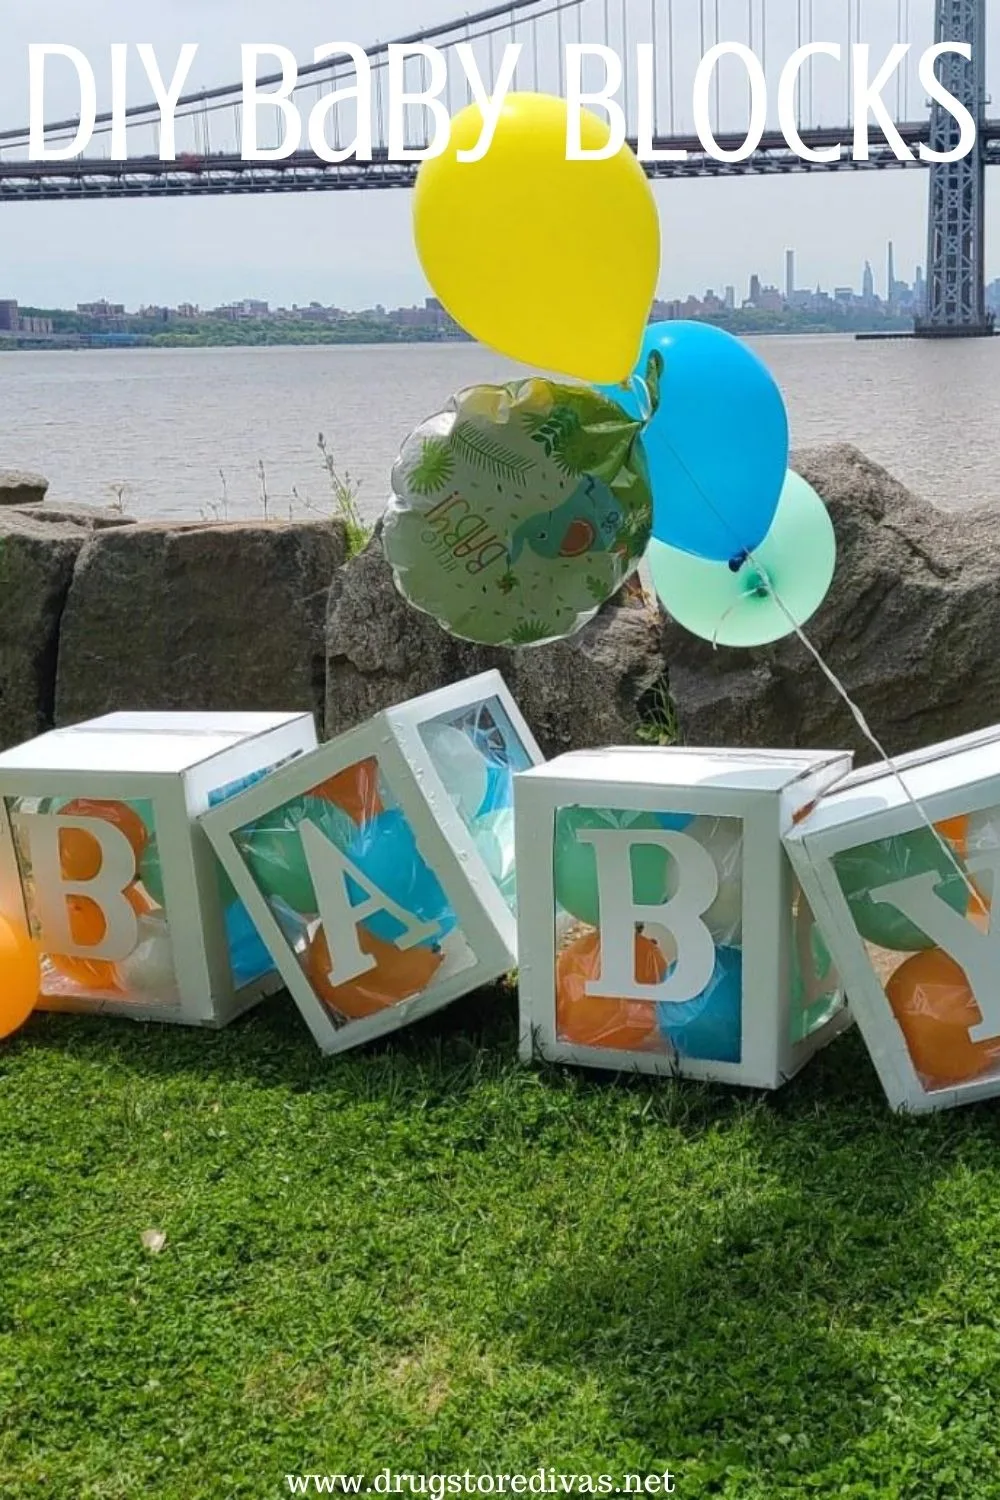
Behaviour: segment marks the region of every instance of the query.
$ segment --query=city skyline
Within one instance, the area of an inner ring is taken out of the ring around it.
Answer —
[[[814,289],[798,284],[799,254],[795,246],[784,251],[784,277],[772,282],[755,269],[746,279],[746,296],[738,295],[739,277],[721,282],[720,306],[757,306],[765,310],[778,310],[778,305],[793,307],[817,296],[855,297],[860,304],[892,306],[898,302],[917,301],[926,285],[923,265],[916,264],[913,283],[895,276],[895,240],[887,241],[882,277],[876,269],[880,256],[865,256],[859,282],[842,280],[827,288],[819,278]],[[379,316],[418,311],[437,302],[435,298],[389,307],[391,299],[353,306],[317,301],[274,304],[274,299],[257,296],[239,297],[207,306],[186,298],[176,303],[112,301],[105,293],[89,302],[79,302],[72,308],[24,301],[24,308],[103,317],[153,317],[170,311],[180,318],[196,316],[247,317],[300,313],[307,317],[319,310],[355,318],[370,314]],[[655,305],[672,307],[718,296],[715,287],[708,287],[700,294],[694,290],[657,297]],[[0,300],[0,308],[15,306],[20,299]],[[1000,287],[1000,277],[989,286]]]

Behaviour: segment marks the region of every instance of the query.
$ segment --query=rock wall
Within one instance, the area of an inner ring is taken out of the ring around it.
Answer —
[[[1000,624],[1000,531],[995,509],[947,514],[920,500],[854,447],[838,446],[794,453],[792,466],[815,487],[830,508],[838,538],[838,565],[832,591],[806,631],[857,703],[888,753],[900,753],[1000,722],[1000,658],[995,645]],[[863,761],[874,756],[848,709],[797,638],[752,653],[713,649],[670,622],[665,625],[665,647],[672,695],[682,736],[690,744],[855,748]]]
[[[644,722],[673,723],[685,744],[850,747],[870,755],[855,722],[799,640],[755,652],[717,651],[673,625],[651,601],[625,593],[575,638],[551,646],[498,652],[459,643],[397,595],[378,540],[346,564],[344,528],[336,522],[139,525],[115,513],[36,503],[0,508],[0,746],[17,743],[51,727],[118,708],[305,709],[315,713],[322,732],[333,736],[388,705],[491,667],[502,670],[546,752],[633,740]],[[798,452],[792,462],[825,498],[834,519],[840,551],[835,587],[808,630],[890,751],[898,752],[1000,721],[1000,658],[995,647],[1000,616],[1000,543],[994,510],[948,515],[915,498],[883,470],[850,447]]]
[[[623,599],[611,603],[597,619],[572,639],[548,646],[503,650],[465,645],[446,634],[433,620],[414,611],[397,592],[377,538],[334,579],[328,616],[326,730],[329,735],[339,733],[387,706],[494,667],[502,672],[543,749],[551,756],[568,749],[633,741],[650,696],[664,676],[661,616],[655,606]]]
[[[78,555],[61,622],[54,715],[60,723],[79,721],[128,705],[135,709],[307,709],[322,717],[326,689],[324,645],[327,597],[332,579],[346,558],[343,526],[313,522],[272,524],[139,525],[91,531]]]

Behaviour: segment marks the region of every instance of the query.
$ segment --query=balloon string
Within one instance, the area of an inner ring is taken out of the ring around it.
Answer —
[[[654,404],[646,380],[636,374],[631,377],[631,388],[639,407],[639,418],[644,428],[648,426],[655,414]]]
[[[816,662],[825,677],[847,706],[858,728],[897,782],[905,798],[915,811],[921,822],[932,835],[965,885],[972,899],[984,916],[989,916],[989,908],[953,849],[936,828],[920,801],[911,792],[899,767],[871,728],[862,710],[799,623],[774,586],[767,572],[750,548],[742,547],[733,560],[734,571],[740,571],[748,562],[757,574],[755,586],[732,605],[719,620],[713,636],[712,644],[714,651],[719,649],[718,637],[730,614],[745,601],[763,592],[771,596],[786,618],[795,634]],[[723,527],[735,536],[735,530],[729,518],[720,513],[674,447],[670,445],[674,457],[706,504]],[[817,803],[837,789],[836,783],[817,799]]]
[[[881,758],[899,785],[907,801],[916,812],[922,823],[932,835],[963,882],[972,900],[984,916],[989,916],[989,908],[952,847],[931,820],[919,799],[912,794],[896,761],[885,749],[871,728],[862,710],[793,615],[763,570],[761,570],[761,582],[794,629],[795,634],[814,659],[827,679],[848,707],[860,731]],[[817,803],[837,790],[835,783],[817,799]]]

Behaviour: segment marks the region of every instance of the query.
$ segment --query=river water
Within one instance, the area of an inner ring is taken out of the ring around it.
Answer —
[[[0,467],[38,469],[51,480],[50,500],[106,504],[119,492],[127,510],[141,518],[208,519],[262,515],[261,464],[271,517],[304,516],[330,507],[330,487],[316,440],[322,431],[338,466],[358,482],[363,513],[374,517],[384,508],[391,465],[406,434],[467,384],[510,378],[518,369],[474,345],[0,353]],[[788,401],[795,446],[846,440],[857,444],[922,496],[948,509],[1000,500],[1000,341],[918,342],[859,342],[838,335],[760,338],[753,345],[775,373]]]

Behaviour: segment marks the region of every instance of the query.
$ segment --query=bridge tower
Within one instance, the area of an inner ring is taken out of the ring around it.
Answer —
[[[947,89],[966,106],[979,126],[976,149],[961,161],[931,165],[926,315],[916,324],[917,337],[985,337],[993,334],[993,315],[987,312],[985,302],[985,154],[982,129],[986,116],[986,0],[936,0],[936,42],[958,41],[972,44],[972,61],[948,54],[937,61],[937,75]],[[931,147],[938,152],[955,148],[959,139],[959,123],[939,104],[932,106]]]

